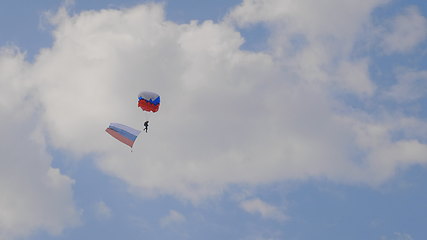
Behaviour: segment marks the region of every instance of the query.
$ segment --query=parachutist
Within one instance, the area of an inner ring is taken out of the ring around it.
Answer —
[[[145,127],[144,129],[147,133],[148,131],[148,125],[149,121],[145,121],[144,123],[144,127]]]

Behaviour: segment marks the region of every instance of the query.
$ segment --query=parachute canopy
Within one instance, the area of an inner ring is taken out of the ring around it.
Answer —
[[[106,132],[121,142],[127,145],[132,148],[135,141],[137,137],[140,133],[142,131],[138,130],[137,130],[125,125],[117,123],[111,123],[107,129],[106,128]]]
[[[142,110],[150,112],[156,112],[159,110],[160,102],[160,96],[156,93],[146,91],[142,91],[138,96],[138,108],[139,106]]]

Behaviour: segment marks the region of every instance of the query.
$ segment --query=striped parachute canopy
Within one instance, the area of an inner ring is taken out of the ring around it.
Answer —
[[[138,95],[138,107],[139,107],[144,111],[152,112],[156,112],[159,110],[160,102],[160,96],[156,93],[144,91]]]
[[[137,137],[140,133],[142,131],[138,130],[137,130],[125,125],[117,123],[111,123],[107,129],[106,128],[106,132],[121,142],[127,145],[132,148],[135,141]]]

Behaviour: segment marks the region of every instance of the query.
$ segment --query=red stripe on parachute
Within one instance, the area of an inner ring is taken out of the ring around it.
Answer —
[[[142,99],[138,101],[138,108],[139,106],[142,110],[152,112],[157,112],[159,109],[160,104],[155,105],[155,104],[149,102],[143,99]]]

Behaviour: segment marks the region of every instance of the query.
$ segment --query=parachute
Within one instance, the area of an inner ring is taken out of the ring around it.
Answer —
[[[107,129],[105,131],[118,140],[132,148],[135,141],[137,137],[140,133],[142,131],[138,130],[137,130],[125,125],[117,123],[111,123]]]
[[[127,145],[132,148],[136,139],[141,132],[141,131],[122,124],[116,123],[111,123],[105,131],[115,138],[119,141]],[[160,96],[156,93],[144,91],[138,95],[138,106],[144,111],[146,115],[151,115],[150,112],[154,113],[159,110],[160,102]],[[148,120],[144,124],[144,129],[147,133],[148,124]]]
[[[138,95],[138,107],[140,107],[143,111],[152,112],[156,112],[159,110],[160,102],[160,96],[156,93],[152,92],[144,91]]]

